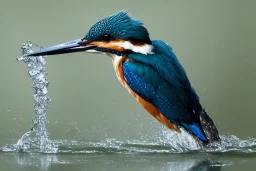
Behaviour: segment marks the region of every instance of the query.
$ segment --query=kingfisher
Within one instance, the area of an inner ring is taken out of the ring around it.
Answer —
[[[87,34],[82,38],[46,48],[28,54],[28,56],[33,56],[54,55],[68,53],[81,52],[98,53],[106,55],[110,57],[113,63],[117,78],[120,82],[128,91],[141,105],[149,113],[156,119],[171,130],[176,132],[181,133],[181,129],[185,130],[197,140],[205,144],[210,144],[220,141],[219,133],[212,120],[200,103],[199,97],[190,82],[183,67],[179,62],[175,54],[170,46],[161,40],[151,40],[148,31],[140,20],[133,19],[125,9],[100,20],[90,28]]]

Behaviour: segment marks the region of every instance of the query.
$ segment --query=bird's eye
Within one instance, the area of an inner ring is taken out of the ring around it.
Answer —
[[[110,34],[106,34],[102,36],[101,39],[103,41],[109,42],[112,38],[112,36]]]

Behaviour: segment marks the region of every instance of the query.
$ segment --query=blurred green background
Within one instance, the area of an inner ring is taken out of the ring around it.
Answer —
[[[233,134],[243,138],[250,136],[256,138],[255,127],[255,106],[256,88],[255,67],[256,61],[254,48],[256,37],[255,9],[256,1],[222,0],[207,1],[201,0],[186,1],[182,0],[154,0],[142,1],[134,0],[124,1],[110,0],[106,1],[64,0],[44,0],[40,1],[30,0],[1,0],[0,11],[0,35],[1,39],[0,44],[1,53],[0,58],[0,112],[1,116],[0,123],[0,146],[18,141],[21,135],[30,129],[33,110],[33,105],[31,81],[28,77],[26,66],[14,60],[19,55],[21,46],[27,39],[45,47],[83,37],[92,25],[97,21],[122,9],[128,10],[134,18],[142,20],[149,31],[152,39],[160,39],[172,46],[180,61],[186,70],[193,86],[201,98],[201,102],[213,119],[222,134]],[[51,100],[48,117],[49,122],[48,127],[52,139],[71,139],[83,141],[90,140],[102,140],[108,138],[127,139],[140,139],[142,135],[152,136],[162,128],[132,97],[121,85],[116,78],[110,58],[106,56],[79,53],[75,54],[52,56],[47,58],[48,77],[50,82],[49,93]]]

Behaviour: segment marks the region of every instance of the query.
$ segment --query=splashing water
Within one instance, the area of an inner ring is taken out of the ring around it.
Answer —
[[[46,127],[47,119],[47,110],[50,99],[48,96],[48,89],[49,83],[46,76],[47,74],[45,66],[46,65],[45,56],[31,57],[25,55],[29,53],[41,48],[41,47],[30,42],[26,42],[21,49],[21,56],[17,60],[27,64],[28,69],[28,73],[32,81],[32,86],[35,91],[34,96],[34,112],[31,131],[25,133],[17,143],[13,145],[8,145],[4,147],[0,148],[0,152],[29,152],[52,153],[69,153],[76,154],[80,153],[91,154],[132,154],[136,153],[143,154],[159,154],[201,152],[214,153],[222,153],[226,154],[235,153],[250,153],[254,155],[256,154],[256,138],[249,138],[245,140],[242,140],[233,135],[220,135],[221,143],[215,148],[206,148],[199,143],[190,135],[183,130],[181,134],[173,132],[164,127],[152,137],[152,135],[149,136],[145,135],[139,140],[119,140],[116,138],[109,138],[99,142],[82,142],[67,140],[50,140]]]
[[[16,60],[26,63],[28,68],[28,74],[32,81],[32,86],[35,92],[33,96],[34,98],[34,115],[33,115],[31,131],[25,133],[17,143],[16,147],[18,151],[29,152],[54,152],[57,150],[56,148],[49,138],[49,136],[46,128],[47,120],[47,111],[48,105],[51,99],[49,98],[48,93],[47,87],[50,86],[46,76],[47,74],[45,66],[46,63],[45,58],[46,56],[31,57],[25,56],[28,54],[33,52],[33,51],[41,49],[41,47],[37,45],[33,44],[29,41],[24,43],[21,49],[21,56]]]

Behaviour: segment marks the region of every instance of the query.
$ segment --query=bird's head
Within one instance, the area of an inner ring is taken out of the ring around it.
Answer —
[[[136,53],[149,54],[153,53],[153,48],[152,43],[149,37],[149,34],[146,28],[144,27],[142,22],[137,20],[132,19],[126,11],[121,11],[117,13],[106,18],[102,19],[92,26],[87,34],[81,39],[71,41],[61,44],[49,47],[32,53],[27,56],[33,56],[52,55],[68,53],[76,52],[80,52],[101,53],[110,55],[114,54],[117,55],[121,55],[127,53]]]

